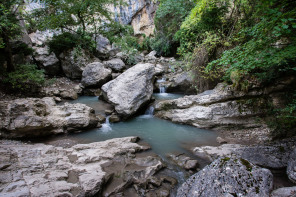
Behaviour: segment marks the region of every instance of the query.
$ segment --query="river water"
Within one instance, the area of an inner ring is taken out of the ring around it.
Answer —
[[[71,137],[80,142],[83,143],[102,141],[114,138],[117,138],[129,136],[139,136],[143,141],[148,143],[152,147],[152,151],[164,158],[165,158],[167,153],[173,153],[188,152],[187,150],[188,146],[199,145],[217,145],[216,140],[217,134],[213,131],[201,129],[192,126],[177,124],[164,120],[158,118],[153,116],[153,109],[151,107],[147,109],[145,114],[138,116],[127,121],[116,123],[109,123],[108,121],[99,128],[76,134],[72,134]],[[83,103],[95,109],[97,114],[101,114],[104,113],[104,109],[109,108],[109,105],[102,101],[98,100],[98,97],[83,96],[70,103]],[[160,94],[154,94],[155,100],[161,100],[174,99],[183,96],[182,94],[158,93]]]

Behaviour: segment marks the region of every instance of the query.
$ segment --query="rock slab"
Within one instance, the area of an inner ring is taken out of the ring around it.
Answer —
[[[95,116],[93,109],[83,104],[72,104],[66,103],[63,105],[57,105],[52,97],[46,97],[42,99],[35,98],[19,99],[8,101],[0,102],[0,134],[2,137],[17,138],[25,137],[44,136],[61,133],[65,133],[75,131],[96,127],[98,120]]]
[[[268,169],[260,168],[245,160],[233,156],[231,157],[221,157],[205,168],[189,178],[178,190],[177,197],[207,197],[234,196],[257,197],[269,197],[272,187],[273,175]]]
[[[138,139],[135,137],[127,137],[88,144],[79,144],[69,148],[55,147],[50,145],[38,144],[33,145],[17,144],[5,144],[0,141],[0,159],[1,163],[0,180],[0,196],[13,197],[29,196],[33,197],[50,196],[98,196],[102,192],[103,186],[108,180],[110,176],[101,168],[103,164],[110,161],[115,157],[119,156],[124,158],[144,148],[134,142]]]

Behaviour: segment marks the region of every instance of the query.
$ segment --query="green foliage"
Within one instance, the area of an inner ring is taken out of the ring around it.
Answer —
[[[118,47],[126,54],[126,57],[125,62],[129,65],[131,66],[137,63],[137,61],[136,57],[139,53],[140,50],[144,50],[142,49],[147,46],[140,44],[138,38],[134,36],[134,32],[132,27],[129,25],[123,25],[117,22],[113,22],[113,23],[106,24],[100,28],[100,33],[107,38]],[[145,42],[149,42],[147,39]]]
[[[73,34],[68,32],[66,32],[59,35],[54,36],[48,43],[49,48],[51,52],[53,52],[57,55],[58,55],[64,51],[75,48],[82,48],[91,51],[91,52],[95,50],[96,46],[95,42],[93,41],[92,40],[90,36],[86,35],[77,34]]]
[[[294,136],[296,131],[295,129],[296,127],[296,92],[288,92],[286,95],[287,99],[286,97],[287,102],[286,106],[282,108],[278,108],[270,110],[270,115],[271,119],[267,121],[267,122],[272,129],[273,127],[272,137],[277,138],[285,137],[290,136]]]
[[[162,0],[156,12],[154,22],[155,20],[156,33],[155,37],[151,43],[151,48],[156,51],[157,51],[158,55],[166,55],[164,56],[174,55],[175,51],[174,49],[179,45],[178,41],[173,39],[175,34],[179,29],[185,17],[187,16],[194,5],[193,1],[189,0]]]
[[[257,13],[260,17],[260,20],[253,26],[242,29],[237,35],[241,41],[239,45],[232,49],[224,52],[221,58],[210,63],[205,70],[208,74],[215,70],[219,70],[225,72],[224,80],[231,82],[231,73],[239,71],[243,74],[242,77],[249,79],[254,78],[260,82],[268,82],[285,73],[292,73],[296,71],[295,57],[296,51],[296,20],[295,15],[296,9],[292,7],[284,2],[285,3],[274,3],[269,8],[259,4],[257,7]]]
[[[0,4],[0,53],[5,57],[3,58],[0,57],[0,63],[3,65],[0,65],[1,68],[4,68],[4,64],[6,63],[6,71],[10,72],[15,70],[15,66],[12,59],[12,53],[11,40],[18,38],[22,33],[21,29],[20,22],[18,19],[18,16],[22,16],[18,9],[23,6],[24,2],[25,1],[19,0],[12,0],[4,1],[2,0]]]
[[[178,53],[184,56],[187,52],[192,52],[201,45],[203,45],[203,41],[207,38],[209,43],[208,35],[214,35],[213,37],[217,40],[222,40],[223,42],[224,36],[224,32],[223,31],[229,20],[226,16],[227,11],[229,7],[229,0],[198,0],[195,7],[192,9],[190,14],[182,24],[180,29],[175,35],[175,39],[179,41],[181,45],[178,49]]]
[[[104,36],[108,38],[110,42],[117,42],[123,37],[129,36],[133,36],[134,34],[134,32],[132,26],[128,25],[123,25],[117,22],[113,22],[105,24],[100,27],[100,33]]]
[[[81,28],[83,35],[87,29],[93,28],[93,32],[97,33],[96,32],[98,26],[102,20],[111,19],[111,14],[107,7],[112,4],[116,4],[122,1],[104,0],[100,0],[96,1],[90,0],[44,0],[40,0],[46,5],[42,8],[35,10],[32,15],[36,21],[39,29],[68,29],[74,26]]]
[[[153,50],[157,52],[157,55],[162,55],[167,56],[171,55],[171,49],[172,45],[170,41],[166,35],[159,33],[155,37],[151,39],[150,45],[152,49]]]
[[[23,3],[23,1],[19,0],[10,0],[6,1],[1,1],[0,6],[0,48],[4,48],[7,43],[6,42],[4,37],[8,37],[9,39],[13,39],[21,34],[21,28],[19,22],[18,18],[17,20],[18,9]]]
[[[35,90],[39,88],[43,85],[45,81],[44,76],[44,71],[42,70],[38,70],[36,65],[19,65],[15,67],[17,69],[13,72],[7,73],[5,74],[3,82],[8,84],[9,85],[14,89],[22,91],[28,91],[30,92]]]

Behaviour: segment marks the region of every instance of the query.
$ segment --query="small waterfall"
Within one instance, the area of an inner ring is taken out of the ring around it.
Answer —
[[[164,83],[165,82],[166,82],[165,78],[164,78],[157,80],[157,81],[159,85],[159,93],[164,94],[166,93],[166,87]]]
[[[107,132],[112,131],[112,130],[109,120],[110,116],[108,116],[107,115],[106,120],[104,124],[103,123],[101,129],[103,132]]]
[[[154,107],[153,106],[149,106],[149,108],[145,111],[145,115],[148,115],[153,116],[154,112]]]

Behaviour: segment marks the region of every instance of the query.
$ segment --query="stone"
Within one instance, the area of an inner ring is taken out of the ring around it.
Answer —
[[[161,64],[156,64],[155,69],[155,75],[162,75],[165,71],[164,65],[163,67]]]
[[[125,118],[129,117],[134,114],[144,105],[150,100],[153,92],[153,88],[154,70],[154,65],[149,63],[145,64],[138,64],[130,68],[123,73],[115,79],[109,82],[102,86],[102,92],[104,99],[110,103],[115,106],[115,110],[117,114]]]
[[[194,85],[194,80],[192,74],[189,72],[184,72],[186,71],[179,73],[174,73],[170,75],[166,76],[168,77],[168,82],[167,91],[170,92],[182,92],[188,94],[196,94],[196,91],[192,85],[193,83]]]
[[[118,77],[121,73],[112,73],[112,79],[114,79]]]
[[[120,51],[115,46],[111,45],[109,40],[105,37],[99,34],[93,37],[93,39],[96,43],[96,54],[95,52],[96,57],[100,58],[101,59],[110,59],[108,58],[114,56]]]
[[[219,144],[223,144],[227,143],[227,141],[221,137],[217,137],[216,140]]]
[[[1,114],[0,115],[0,134],[2,137],[13,138],[44,136],[75,131],[80,131],[82,130],[96,127],[98,120],[95,116],[93,109],[83,104],[72,104],[66,103],[62,105],[56,105],[54,98],[48,97],[41,99],[35,98],[19,99],[1,102],[0,107]]]
[[[120,122],[120,117],[115,114],[112,114],[109,118],[110,123],[113,123]]]
[[[98,119],[99,123],[105,123],[106,119],[107,118],[103,115],[99,114],[96,116]]]
[[[159,191],[158,189],[156,193],[157,197],[169,197],[170,195],[170,191],[165,189],[159,189]]]
[[[107,109],[106,111],[105,109],[105,114],[107,115],[111,115],[113,112],[113,110],[111,110]]]
[[[36,32],[29,34],[29,36],[34,47],[35,46],[44,47],[47,40],[51,39],[53,36],[53,34],[40,31],[37,30]]]
[[[273,175],[268,169],[260,168],[249,162],[234,155],[230,157],[221,157],[216,160],[202,170],[192,176],[183,183],[181,187],[178,188],[177,197],[206,197],[235,196],[258,197],[268,197],[272,189],[273,179]]]
[[[295,147],[293,151],[290,155],[290,157],[288,161],[287,169],[287,173],[288,177],[292,182],[296,183],[296,149]]]
[[[91,62],[91,58],[89,54],[86,51],[82,50],[81,49],[78,53],[75,49],[73,49],[65,52],[61,53],[59,57],[61,61],[61,66],[64,73],[68,78],[73,79],[81,79],[83,71],[87,65]]]
[[[95,62],[88,64],[85,68],[82,74],[82,80],[81,82],[83,86],[88,87],[100,87],[111,79],[111,75],[112,71],[109,69],[105,68],[103,64],[99,62]]]
[[[194,154],[199,157],[203,158],[207,158],[209,160],[214,160],[220,157],[229,157],[234,154],[255,164],[263,167],[275,169],[281,169],[287,167],[292,158],[295,162],[295,158],[292,153],[293,149],[296,145],[296,138],[291,138],[289,139],[281,140],[263,144],[253,145],[226,144],[217,147],[211,146],[207,146],[197,147],[193,149]],[[288,167],[287,170],[290,168]]]
[[[129,157],[137,152],[146,149],[134,142],[136,137],[126,137],[88,144],[80,144],[72,146],[68,148],[56,147],[50,145],[38,144],[33,145],[5,143],[0,142],[0,152],[1,164],[6,163],[8,166],[0,171],[0,178],[1,182],[0,186],[1,196],[96,196],[103,191],[105,184],[109,179],[109,174],[104,171],[102,166],[106,163],[111,162],[115,158],[123,160],[129,160]],[[143,166],[144,169],[152,166],[147,167]]]
[[[123,71],[126,67],[125,63],[120,59],[118,58],[114,58],[116,59],[112,59],[108,61],[105,61],[104,64],[106,67],[111,69],[115,72],[119,72]]]
[[[78,82],[72,81],[70,79],[63,77],[59,78],[56,78],[52,80],[51,84],[42,87],[40,94],[44,97],[60,97],[64,99],[69,99],[74,100],[78,98],[78,94],[79,96],[82,92],[82,86]]]
[[[167,155],[167,157],[177,164],[179,166],[186,170],[195,170],[196,172],[198,165],[199,167],[198,161],[193,159],[189,157],[184,154],[175,154],[171,153]]]
[[[98,88],[87,88],[83,90],[83,95],[90,96],[100,96],[101,94],[101,90]]]
[[[40,67],[45,70],[45,74],[56,76],[62,75],[62,70],[60,66],[60,62],[56,56],[52,51],[50,54],[48,47],[34,47],[32,48],[36,51],[35,52],[33,56],[35,60]]]
[[[296,195],[296,186],[292,187],[286,187],[277,189],[273,191],[272,190],[271,197],[295,197]]]

